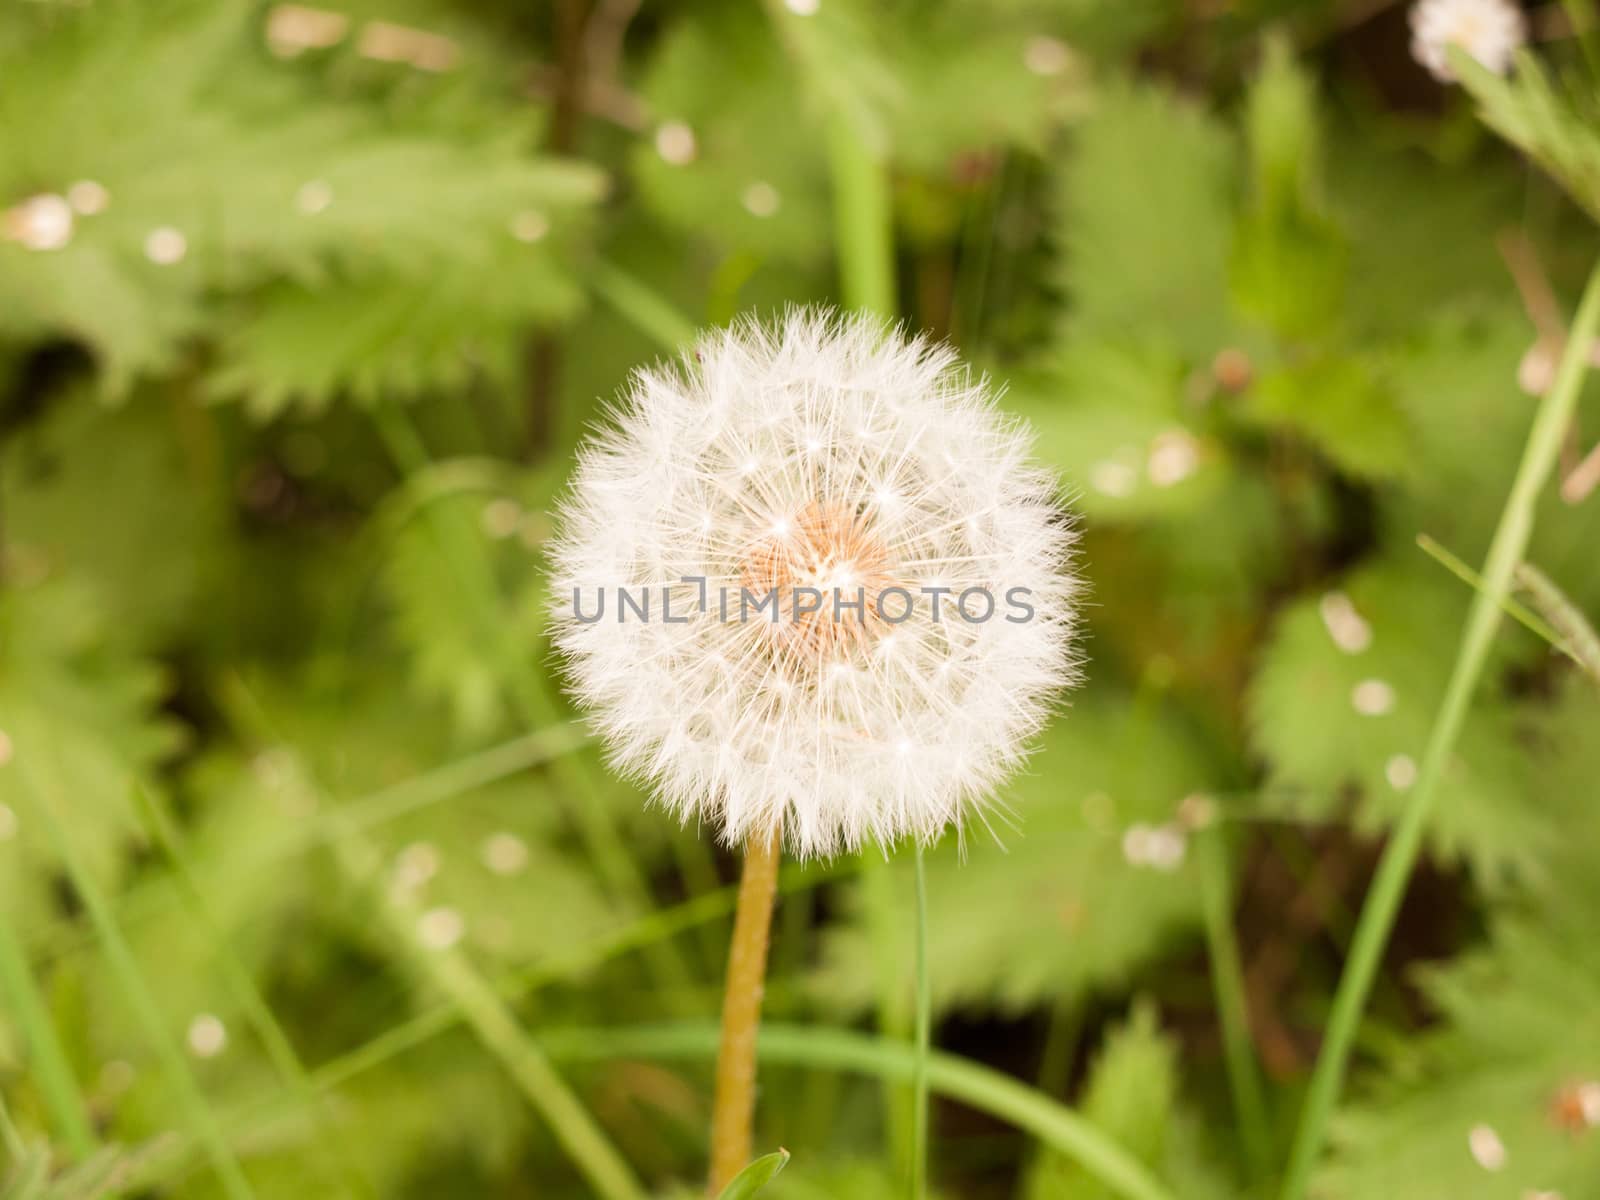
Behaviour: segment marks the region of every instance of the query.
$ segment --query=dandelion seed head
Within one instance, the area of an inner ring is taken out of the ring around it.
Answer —
[[[1030,463],[1031,435],[995,410],[991,386],[968,373],[947,348],[882,329],[870,320],[801,309],[767,325],[750,321],[708,335],[678,362],[636,374],[605,429],[585,446],[550,549],[556,602],[553,633],[577,694],[620,770],[641,779],[679,819],[706,824],[731,845],[782,824],[789,851],[806,858],[912,837],[928,841],[976,811],[1019,763],[1074,669],[1073,531],[1059,503],[1055,478]],[[691,586],[673,592],[673,606],[687,621],[578,621],[572,606],[574,588],[592,600],[598,588],[664,586],[685,577],[706,579],[707,614],[690,609]],[[968,621],[956,616],[956,597],[968,588],[1028,588],[1035,619]],[[719,586],[737,611],[741,598],[813,586],[825,594],[816,612],[716,617]],[[936,621],[923,588],[947,587]]]
[[[1509,71],[1516,51],[1527,41],[1527,26],[1520,7],[1511,0],[1419,0],[1410,11],[1413,57],[1440,81],[1448,83],[1456,81],[1449,60],[1449,49],[1455,45],[1490,71],[1503,76]]]

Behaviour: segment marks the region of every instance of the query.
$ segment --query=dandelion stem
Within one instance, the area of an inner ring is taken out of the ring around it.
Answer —
[[[917,986],[915,1027],[916,1039],[915,1071],[913,1076],[914,1108],[912,1147],[911,1200],[924,1200],[927,1184],[929,1109],[928,1073],[931,1041],[931,993],[929,975],[926,872],[923,847],[919,842],[915,850],[916,927],[916,976]]]
[[[709,1194],[716,1197],[750,1160],[755,1093],[757,1039],[781,847],[781,832],[775,828],[769,835],[753,835],[747,843],[729,954],[715,1082],[715,1094],[712,1120]]]
[[[1281,1194],[1283,1200],[1302,1200],[1323,1145],[1327,1125],[1344,1080],[1348,1059],[1365,1004],[1421,846],[1434,798],[1459,736],[1499,624],[1500,611],[1531,535],[1538,499],[1552,473],[1563,436],[1573,416],[1587,368],[1586,351],[1600,326],[1600,266],[1597,262],[1586,287],[1554,383],[1541,402],[1488,553],[1482,589],[1475,594],[1457,657],[1414,789],[1385,850],[1359,920],[1305,1102]]]

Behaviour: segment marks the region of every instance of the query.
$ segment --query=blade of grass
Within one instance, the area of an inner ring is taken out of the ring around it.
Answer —
[[[1572,659],[1596,681],[1600,683],[1600,637],[1571,599],[1547,576],[1531,563],[1523,562],[1516,567],[1515,581],[1564,640],[1564,647]]]
[[[1327,1126],[1345,1077],[1348,1060],[1365,1004],[1421,846],[1432,805],[1489,654],[1515,568],[1524,555],[1531,534],[1537,502],[1550,477],[1585,379],[1587,350],[1600,327],[1600,266],[1597,262],[1589,278],[1551,389],[1541,400],[1519,466],[1489,550],[1483,574],[1485,586],[1474,597],[1455,664],[1414,787],[1382,857],[1359,920],[1353,945],[1340,979],[1325,1038],[1304,1103],[1282,1191],[1283,1200],[1302,1200],[1323,1145]]]
[[[134,789],[154,841],[163,849],[187,903],[191,919],[204,930],[217,957],[226,984],[273,1065],[312,1122],[323,1168],[331,1179],[338,1179],[345,1194],[371,1196],[374,1191],[331,1135],[334,1127],[326,1097],[318,1092],[287,1035],[213,914],[197,877],[182,834],[161,796],[144,787]]]
[[[847,307],[892,319],[896,310],[890,193],[885,167],[865,143],[847,114],[835,112],[827,119],[826,140],[834,193],[835,227],[841,294]]]
[[[364,831],[513,776],[587,744],[589,738],[574,724],[564,723],[520,737],[348,802],[341,809],[341,821]],[[335,833],[335,823],[320,815],[295,825],[287,835],[264,842],[232,869],[247,870],[268,866],[285,858],[322,848]],[[174,902],[171,890],[159,881],[143,884],[117,900],[118,923],[125,928],[165,912]],[[36,941],[35,949],[51,957],[68,953],[93,939],[78,933],[76,925],[62,920]]]
[[[1500,603],[1503,611],[1561,653],[1582,665],[1580,660],[1558,631],[1538,615],[1520,603],[1515,597],[1508,594]],[[1486,590],[1484,580],[1475,570],[1428,534],[1418,534],[1416,540],[1419,547],[1458,578],[1480,593]]]
[[[34,764],[32,756],[19,756],[19,769],[34,802],[30,809],[41,823],[99,935],[108,962],[125,999],[141,1025],[225,1192],[232,1200],[251,1200],[254,1194],[245,1173],[224,1135],[199,1083],[169,1029],[164,1015],[144,978],[136,956],[118,926],[110,902],[82,858],[73,839],[57,816],[61,800],[54,786]]]
[[[676,352],[693,340],[696,331],[694,325],[673,306],[628,272],[603,259],[597,259],[590,265],[589,278],[596,295],[627,321],[667,351]]]
[[[1175,1200],[1172,1192],[1129,1152],[1083,1116],[1017,1080],[988,1067],[950,1054],[935,1051],[928,1060],[928,1079],[931,1090],[999,1118],[1045,1142],[1053,1150],[1073,1160],[1115,1192],[1132,1200]],[[910,1081],[918,1070],[916,1049],[903,1043],[848,1031],[768,1024],[763,1027],[759,1052],[764,1061],[850,1071],[904,1083]],[[715,1055],[718,1030],[710,1024],[569,1030],[549,1033],[542,1042],[551,1058],[564,1061],[607,1060],[632,1057],[702,1059]]]
[[[83,1159],[94,1151],[96,1142],[84,1098],[49,1014],[49,1010],[34,975],[24,947],[5,920],[0,920],[0,995],[9,997],[11,1010],[30,1054],[33,1074],[57,1135],[74,1158]]]
[[[405,894],[381,889],[382,857],[372,842],[356,829],[341,830],[329,843],[334,859],[347,878],[370,894],[380,919],[412,968],[448,996],[481,1043],[497,1059],[549,1127],[575,1165],[603,1200],[645,1200],[645,1192],[624,1159],[532,1039],[525,1033],[503,999],[462,952],[453,948],[435,949],[423,945],[415,935],[421,908]],[[276,733],[266,714],[242,685],[235,685],[225,708],[232,720],[254,738],[276,741]],[[337,811],[308,769],[296,757],[292,777],[295,786],[306,788],[318,809]]]
[[[1198,835],[1205,929],[1211,977],[1223,1036],[1226,1066],[1243,1147],[1253,1182],[1268,1179],[1273,1168],[1270,1131],[1260,1075],[1249,1030],[1243,971],[1233,924],[1232,895],[1221,829],[1216,826]]]
[[[462,590],[469,617],[478,627],[478,634],[512,667],[507,677],[508,693],[526,724],[537,729],[555,723],[561,716],[539,673],[526,669],[519,648],[506,644],[504,615],[498,587],[480,546],[437,517],[436,508],[424,511],[450,576]],[[607,815],[597,785],[578,758],[557,758],[550,764],[556,792],[604,883],[616,896],[642,910],[652,905],[648,886]],[[422,439],[403,410],[390,404],[373,409],[373,421],[397,469],[408,475],[429,469],[430,459]],[[677,947],[669,942],[652,947],[647,960],[667,992],[688,992],[694,979]]]

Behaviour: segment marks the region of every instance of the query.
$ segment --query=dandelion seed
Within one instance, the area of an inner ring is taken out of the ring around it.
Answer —
[[[528,846],[519,836],[508,832],[497,832],[485,840],[481,853],[483,863],[492,873],[503,876],[515,875],[526,867],[529,857]]]
[[[316,215],[326,210],[332,204],[333,194],[331,186],[324,180],[317,179],[304,182],[297,191],[294,202],[297,210],[306,215]]]
[[[1153,485],[1163,488],[1174,486],[1193,474],[1200,462],[1198,442],[1186,430],[1170,429],[1157,434],[1152,444],[1147,464],[1147,474]]]
[[[431,843],[417,842],[404,847],[396,856],[392,879],[394,887],[400,891],[409,892],[421,888],[436,876],[440,865],[440,857],[436,848]]]
[[[164,266],[178,263],[186,256],[188,247],[187,240],[182,232],[170,226],[163,226],[152,231],[147,237],[144,244],[144,251],[147,258],[153,263]]]
[[[766,218],[775,215],[780,208],[781,198],[776,188],[764,181],[756,181],[749,185],[742,194],[742,203],[746,210],[758,218]]]
[[[1420,0],[1410,11],[1413,57],[1441,82],[1455,82],[1455,77],[1449,61],[1449,48],[1458,47],[1490,71],[1503,76],[1510,70],[1516,52],[1527,40],[1526,22],[1519,6],[1510,0]]]
[[[422,914],[417,921],[417,935],[420,942],[428,949],[440,951],[450,949],[459,943],[465,932],[465,922],[460,913],[450,907],[436,907]]]
[[[1046,35],[1035,35],[1026,41],[1023,52],[1023,62],[1027,70],[1036,75],[1044,77],[1058,76],[1065,72],[1071,63],[1071,52],[1068,46],[1057,38]]]
[[[532,209],[519,212],[511,221],[510,229],[513,237],[518,241],[527,244],[535,243],[543,239],[550,231],[550,220],[541,212]]]
[[[1468,1138],[1469,1151],[1479,1166],[1488,1171],[1499,1171],[1506,1165],[1507,1151],[1497,1132],[1487,1124],[1477,1124],[1469,1131]]]
[[[208,1059],[216,1057],[225,1048],[227,1041],[227,1031],[223,1022],[215,1014],[203,1013],[196,1016],[189,1025],[186,1038],[187,1044],[192,1054],[197,1058]]]
[[[14,810],[6,803],[0,801],[0,842],[11,840],[15,837],[18,829],[18,822]]]
[[[694,132],[685,122],[675,120],[663,123],[656,131],[654,142],[657,153],[668,164],[680,166],[689,164],[697,157],[698,147]]]
[[[1367,679],[1358,683],[1352,691],[1351,702],[1356,712],[1365,716],[1381,716],[1391,711],[1395,702],[1395,694],[1393,688],[1381,679]]]
[[[1391,787],[1398,791],[1406,791],[1414,785],[1418,772],[1416,763],[1410,756],[1402,753],[1391,756],[1385,764],[1385,776]]]
[[[1180,868],[1186,857],[1187,839],[1183,830],[1176,825],[1166,824],[1151,830],[1145,842],[1144,849],[1148,865],[1163,873],[1170,873]]]
[[[100,214],[109,206],[110,194],[104,186],[94,180],[81,180],[73,184],[67,189],[66,196],[67,202],[78,214],[87,216]]]
[[[511,537],[517,533],[521,524],[523,515],[521,507],[513,500],[502,497],[491,501],[484,507],[481,518],[481,523],[484,533],[491,538],[499,540]]]
[[[1134,489],[1137,483],[1137,472],[1125,463],[1112,460],[1105,460],[1094,465],[1090,472],[1090,484],[1099,492],[1107,496],[1119,498],[1129,495]]]
[[[51,193],[32,197],[14,206],[4,214],[5,235],[30,250],[43,252],[62,249],[70,243],[74,226],[74,214],[68,201],[59,195]]]
[[[1365,651],[1370,645],[1372,638],[1371,626],[1360,615],[1347,595],[1338,591],[1331,591],[1323,594],[1319,602],[1319,612],[1330,637],[1338,648],[1348,654],[1357,654]]]
[[[860,320],[797,309],[772,326],[748,322],[708,335],[675,366],[647,369],[633,378],[614,427],[585,448],[552,546],[555,642],[616,766],[650,783],[658,800],[684,820],[698,820],[735,845],[781,826],[790,850],[804,858],[912,836],[927,841],[980,806],[1021,761],[1027,743],[1072,675],[1075,581],[1069,567],[1073,534],[1061,518],[1054,478],[1031,464],[1029,435],[997,416],[988,384],[961,369],[951,351]],[[867,599],[860,609],[785,610],[783,619],[579,622],[570,603],[575,589],[590,597],[639,563],[661,565],[666,579],[695,575],[761,596],[817,585]],[[1037,617],[1023,622],[961,620],[954,599],[970,588],[1027,588]],[[917,599],[910,619],[890,622],[906,606],[885,592],[893,586]],[[948,587],[937,623],[924,591]],[[826,472],[794,447],[816,440]],[[889,633],[897,635],[893,655],[878,652]]]
[[[323,49],[335,45],[346,36],[350,22],[345,14],[294,4],[279,4],[270,9],[264,33],[269,49],[278,58],[292,58],[312,49]]]

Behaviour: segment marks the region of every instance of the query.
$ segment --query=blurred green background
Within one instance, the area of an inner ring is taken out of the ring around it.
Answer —
[[[1382,836],[1411,788],[1474,590],[1416,544],[1421,533],[1469,563],[1482,561],[1579,284],[1600,247],[1600,112],[1581,2],[1529,10],[1541,72],[1473,85],[1494,126],[1410,59],[1405,7],[1376,0],[539,0],[320,0],[315,6],[171,0],[5,0],[0,15],[0,1172],[0,1197],[577,1197],[602,1194],[571,1153],[575,1128],[611,1141],[627,1175],[608,1197],[694,1195],[704,1166],[708,1056],[651,1052],[639,1027],[715,1020],[736,863],[609,775],[565,700],[543,639],[542,548],[577,439],[630,372],[703,326],[801,301],[858,301],[874,287],[861,215],[887,214],[897,314],[994,374],[1083,516],[1088,678],[1005,797],[1013,827],[942,845],[929,863],[937,1044],[1074,1107],[1184,1198],[1264,1195],[1282,1157]],[[1537,636],[1507,622],[1445,782],[1315,1186],[1322,1198],[1600,1198],[1600,688]],[[911,874],[906,858],[870,854],[786,873],[766,1011],[775,1022],[905,1038],[911,1021]],[[794,1152],[772,1200],[905,1196],[906,1091],[801,1043],[763,1073],[757,1147]],[[936,1101],[932,1179],[942,1197],[1091,1200],[1107,1185],[972,1102]],[[1592,386],[1527,554],[1586,613],[1600,611],[1600,502],[1577,467],[1600,433]]]

